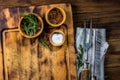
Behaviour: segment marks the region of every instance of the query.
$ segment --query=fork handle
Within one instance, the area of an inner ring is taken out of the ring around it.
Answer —
[[[82,70],[80,76],[80,80],[89,80],[89,69],[85,68],[83,69]]]

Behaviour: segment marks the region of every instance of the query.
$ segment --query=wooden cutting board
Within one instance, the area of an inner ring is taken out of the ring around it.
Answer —
[[[4,22],[1,25],[0,23],[2,36],[1,38],[2,40],[2,50],[4,58],[4,66],[3,70],[5,74],[5,80],[77,80],[76,63],[75,51],[74,46],[74,32],[73,27],[72,14],[71,5],[69,4],[51,4],[53,5],[35,6],[26,7],[10,8],[4,9],[4,10],[0,12],[0,21]],[[40,36],[38,38],[32,39],[28,39],[22,36],[17,28],[18,22],[22,13],[26,13],[27,12],[33,12],[38,14],[43,18],[45,26],[44,33]],[[50,7],[55,7],[53,6],[58,6],[64,9],[67,15],[65,23],[60,28],[56,28],[52,29],[46,27],[50,26],[46,24],[44,18],[44,16],[46,12]],[[61,46],[59,47],[55,47],[50,44],[48,39],[51,32],[51,31],[56,30],[56,29],[61,30],[66,33],[66,39],[65,43]],[[44,47],[41,43],[39,39],[41,36],[46,39],[46,40],[50,46],[50,48],[49,49]]]

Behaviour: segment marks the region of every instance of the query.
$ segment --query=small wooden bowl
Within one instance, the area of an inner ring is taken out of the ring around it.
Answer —
[[[58,27],[63,24],[65,21],[66,20],[66,14],[65,11],[62,8],[59,7],[53,7],[51,8],[46,12],[46,14],[45,14],[45,19],[46,19],[46,21],[50,26],[52,26],[52,27]],[[57,14],[58,11],[60,14],[62,18],[62,19],[60,19],[60,16],[57,16],[58,14]],[[55,21],[55,19],[52,18],[56,17],[56,21]],[[55,10],[58,10],[55,12]],[[56,22],[58,20],[59,22]],[[50,20],[50,19],[52,19]],[[53,13],[53,14],[52,14]],[[56,14],[55,14],[56,13]],[[56,16],[57,16],[57,17]],[[54,22],[54,23],[53,23]]]
[[[55,31],[51,32],[49,39],[50,43],[54,46],[59,46],[63,45],[63,44],[65,41],[65,35],[63,31],[59,30],[53,30]]]
[[[33,13],[27,13],[24,15],[32,14],[36,16],[40,25],[40,29],[33,35],[31,36],[25,33],[25,32],[22,26],[21,25],[22,22],[24,18],[22,17],[21,16],[20,20],[18,24],[18,28],[21,34],[22,35],[27,38],[33,38],[37,37],[42,33],[44,26],[42,18],[37,14]]]

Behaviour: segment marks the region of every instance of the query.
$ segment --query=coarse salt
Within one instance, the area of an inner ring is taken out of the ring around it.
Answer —
[[[63,34],[59,33],[58,34],[57,32],[53,34],[52,37],[52,42],[56,44],[61,44],[63,40]]]

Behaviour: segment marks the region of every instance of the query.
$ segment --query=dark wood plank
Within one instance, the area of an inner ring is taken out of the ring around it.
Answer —
[[[117,43],[119,44],[120,34],[120,28],[119,30],[120,27],[119,26],[115,26],[110,29],[107,29],[107,41],[108,39],[109,43],[115,42],[119,42]],[[119,46],[119,45],[115,45],[115,46]],[[115,40],[116,40],[117,41],[115,41]]]
[[[108,53],[111,54],[115,55],[116,53],[118,55],[120,51],[120,39],[110,39],[109,41],[108,39],[109,45]]]
[[[105,80],[119,80],[120,78],[119,74],[120,72],[120,67],[112,67],[110,68],[105,68],[105,73],[106,71],[105,76]]]
[[[120,67],[120,62],[119,64],[120,60],[120,55],[119,57],[120,52],[117,52],[118,55],[114,55],[117,54],[113,52],[113,54],[107,54],[105,58],[105,68],[109,68],[107,69],[114,67]]]
[[[111,3],[107,4],[109,3],[100,3],[90,2],[86,3],[88,2],[82,2],[84,3],[80,3],[73,5],[73,16],[75,28],[76,26],[80,26],[84,25],[80,23],[84,23],[82,21],[85,19],[89,20],[91,17],[93,20],[93,27],[100,28],[105,28],[109,29],[114,27],[112,26],[116,27],[115,26],[117,27],[117,24],[119,27],[120,23],[119,25],[120,19],[120,10],[119,5],[118,5]]]

